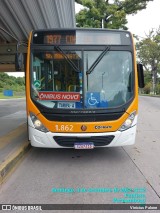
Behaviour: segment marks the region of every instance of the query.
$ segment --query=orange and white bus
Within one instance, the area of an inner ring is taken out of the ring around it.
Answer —
[[[31,145],[36,147],[59,148],[91,149],[95,147],[108,147],[130,145],[134,144],[135,140],[138,109],[138,83],[143,88],[143,71],[141,66],[137,66],[133,39],[131,33],[127,31],[99,29],[77,29],[62,29],[42,30],[32,31],[30,35],[28,49],[26,73],[26,94],[29,138]]]

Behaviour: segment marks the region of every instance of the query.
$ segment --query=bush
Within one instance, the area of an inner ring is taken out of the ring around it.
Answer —
[[[157,95],[160,95],[160,83],[156,85],[155,91]]]
[[[152,89],[152,85],[150,81],[149,83],[147,83],[143,89],[144,94],[150,94],[150,93]]]

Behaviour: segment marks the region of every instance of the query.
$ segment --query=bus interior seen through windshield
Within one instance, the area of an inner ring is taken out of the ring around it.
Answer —
[[[132,56],[131,52],[122,50],[115,50],[113,51],[103,47],[103,50],[90,50],[90,48],[86,48],[82,50],[78,49],[72,50],[61,47],[56,49],[53,51],[40,51],[34,50],[32,56],[32,98],[36,101],[45,106],[51,108],[62,108],[66,109],[71,108],[79,109],[88,108],[111,108],[118,107],[128,102],[133,96],[134,86],[134,80]],[[60,92],[65,93],[71,93],[71,95],[75,95],[75,99],[62,100],[59,96]]]

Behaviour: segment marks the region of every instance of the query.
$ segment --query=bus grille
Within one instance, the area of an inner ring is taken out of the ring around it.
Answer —
[[[99,136],[83,137],[68,137],[58,136],[54,136],[53,138],[56,142],[58,145],[66,147],[74,147],[74,143],[78,142],[79,143],[89,142],[93,142],[95,147],[98,146],[105,146],[110,144],[114,138],[116,136],[111,135],[109,136]]]
[[[58,114],[52,112],[50,113],[41,112],[44,117],[48,120],[53,121],[72,122],[88,122],[103,121],[107,121],[116,120],[120,118],[124,113],[124,111],[122,112],[116,113],[100,114],[80,114],[82,113],[72,114],[68,113],[64,114]]]

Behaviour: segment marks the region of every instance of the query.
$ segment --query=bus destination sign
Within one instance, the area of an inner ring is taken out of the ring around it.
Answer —
[[[46,35],[44,39],[44,42],[47,44],[52,44],[57,45],[62,44],[66,44],[70,45],[71,44],[75,44],[76,42],[76,36],[74,35],[69,35],[53,34],[49,34],[51,35]]]
[[[83,29],[83,30],[78,29],[76,30],[58,30],[35,32],[33,35],[33,43],[36,44],[58,45],[130,45],[131,43],[131,37],[129,32],[122,31],[118,31],[96,30],[97,31],[87,29]]]

